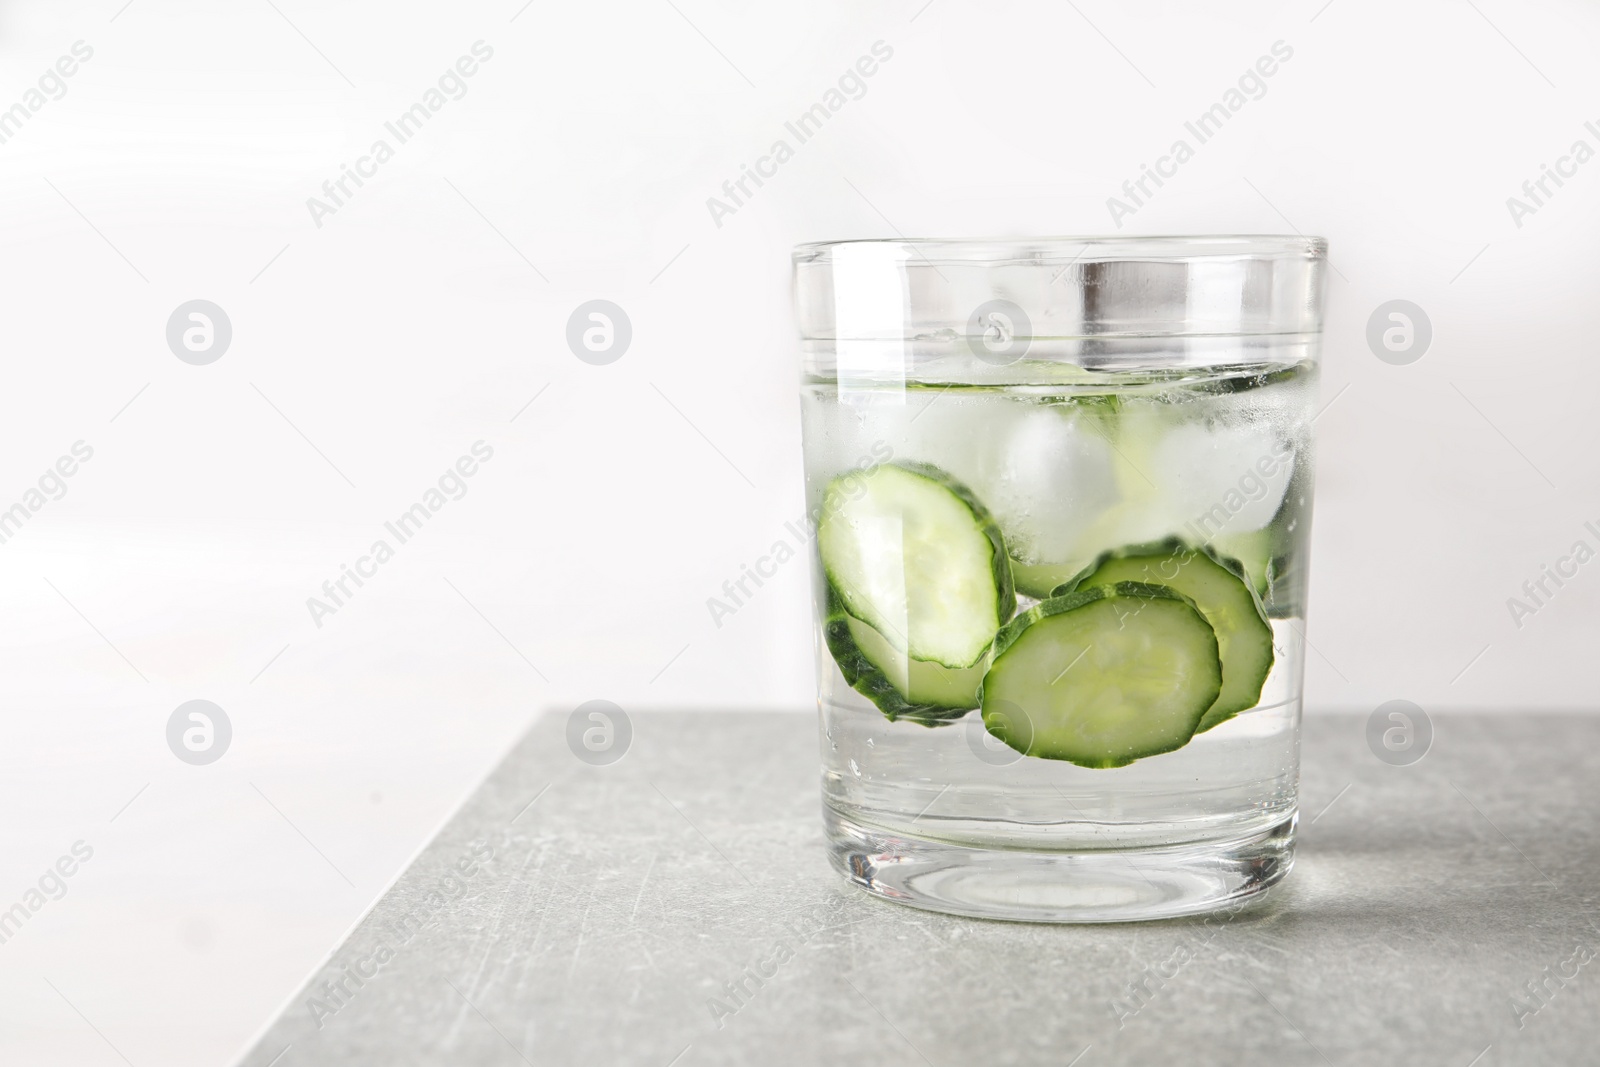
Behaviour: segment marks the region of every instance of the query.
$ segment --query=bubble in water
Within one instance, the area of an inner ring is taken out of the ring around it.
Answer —
[[[875,747],[875,741],[870,737],[866,739],[866,745],[869,749]]]
[[[853,774],[859,778],[861,774],[860,768],[855,760],[852,757],[848,762]]]

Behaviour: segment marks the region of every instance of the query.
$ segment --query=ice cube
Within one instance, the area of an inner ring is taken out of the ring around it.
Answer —
[[[1196,539],[1255,531],[1264,528],[1278,512],[1294,470],[1295,457],[1292,445],[1270,423],[1197,419],[1176,423],[1153,443],[1140,467],[1153,484],[1153,504],[1174,532]]]
[[[1024,563],[1063,563],[1075,560],[1084,534],[1103,512],[1116,503],[1120,496],[1112,449],[1098,411],[1071,404],[1024,404],[1025,411],[1012,422],[996,466],[990,503],[1006,535],[1010,555]]]

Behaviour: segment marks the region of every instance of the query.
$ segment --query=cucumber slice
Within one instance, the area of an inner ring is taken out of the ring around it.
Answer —
[[[892,722],[903,718],[931,727],[961,718],[978,705],[977,692],[986,669],[986,660],[970,667],[953,669],[909,657],[875,629],[845,612],[837,595],[830,592],[830,612],[824,627],[825,642],[849,685],[872,701]]]
[[[1016,608],[1009,563],[1000,529],[987,510],[966,487],[942,471],[926,464],[884,465],[836,478],[826,487],[817,538],[823,573],[845,612],[868,625],[908,658],[952,668],[970,668],[982,661],[998,630]]]
[[[1204,731],[1256,705],[1274,661],[1272,631],[1259,598],[1240,563],[1172,539],[1160,543],[1129,547],[1104,555],[1081,574],[1052,593],[1057,597],[1081,587],[1098,586],[1126,581],[1160,583],[1192,599],[1215,632],[1222,668],[1223,683],[1217,698],[1200,723],[1197,733]]]
[[[1093,769],[1117,767],[1186,745],[1221,690],[1222,672],[1216,635],[1193,601],[1166,586],[1122,581],[1114,585],[1090,587],[1044,601],[1019,615],[996,637],[994,658],[980,691],[985,727],[997,738],[1026,755],[1062,760]]]

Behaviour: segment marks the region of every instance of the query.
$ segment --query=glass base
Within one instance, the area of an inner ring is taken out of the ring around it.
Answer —
[[[1292,866],[1295,815],[1250,836],[1158,848],[1068,852],[978,848],[890,832],[855,822],[824,804],[831,863],[851,882],[882,898],[923,909],[979,918],[1043,922],[1118,922],[1163,919],[1240,907],[1283,879]]]

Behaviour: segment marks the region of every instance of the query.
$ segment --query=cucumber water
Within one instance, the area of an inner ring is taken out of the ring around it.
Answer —
[[[1313,454],[1327,249],[1323,239],[1298,235],[850,240],[798,246],[793,254],[795,311],[801,339],[806,548],[811,564],[824,823],[830,863],[853,884],[884,899],[973,917],[1053,921],[1117,921],[1191,915],[1250,899],[1283,878],[1292,860],[1296,819]],[[718,636],[746,653],[759,633]]]
[[[1068,797],[1078,834],[1162,824],[1163,796],[1198,795],[1198,810],[1171,813],[1172,824],[1282,811],[1271,797],[1291,797],[1301,658],[1293,630],[1303,620],[1310,485],[1309,419],[1317,383],[1309,364],[1099,374],[1068,366],[1030,369],[1032,385],[940,380],[848,384],[820,376],[803,387],[807,498],[813,529],[828,802],[878,823],[984,837],[989,831],[939,820],[940,793],[992,790],[1009,836],[1046,840]]]

